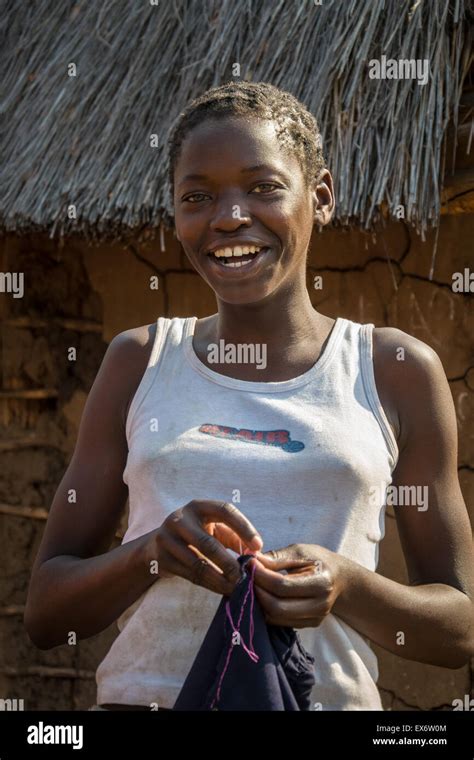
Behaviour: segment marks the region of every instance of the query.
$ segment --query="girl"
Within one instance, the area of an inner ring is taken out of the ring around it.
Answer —
[[[327,317],[313,308],[306,286],[306,257],[314,224],[327,225],[334,211],[333,182],[324,162],[317,122],[297,99],[267,83],[236,82],[208,90],[181,114],[170,136],[170,178],[177,237],[194,268],[215,292],[218,312],[205,318],[158,318],[156,323],[124,331],[112,340],[87,400],[72,460],[56,493],[32,575],[25,618],[28,634],[44,650],[66,643],[70,630],[80,639],[99,633],[117,619],[120,633],[97,670],[98,704],[108,709],[172,708],[223,593],[230,594],[240,576],[236,553],[255,553],[255,592],[269,623],[295,627],[316,661],[315,710],[383,709],[376,685],[378,669],[370,641],[404,658],[451,668],[462,667],[473,653],[473,556],[469,520],[457,478],[457,429],[450,390],[439,358],[429,346],[399,330]],[[410,583],[406,586],[377,574],[378,545],[384,534],[385,493],[387,486],[413,497],[395,510]],[[129,494],[129,527],[120,547],[108,551]],[[77,505],[67,503],[68,489],[76,489]]]

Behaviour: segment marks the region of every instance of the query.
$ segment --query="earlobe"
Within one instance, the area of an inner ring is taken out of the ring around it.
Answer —
[[[324,221],[324,217],[323,213],[319,210],[317,210],[314,215],[314,224],[322,227],[325,223]]]

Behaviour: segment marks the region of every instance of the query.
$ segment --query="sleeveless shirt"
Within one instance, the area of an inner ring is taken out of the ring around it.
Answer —
[[[375,572],[378,563],[379,543],[385,532],[385,493],[398,459],[398,447],[377,393],[373,365],[373,326],[337,317],[320,358],[310,369],[297,377],[277,382],[246,381],[218,374],[199,359],[192,344],[197,317],[159,317],[149,362],[131,402],[126,421],[128,456],[122,478],[129,488],[129,521],[123,544],[159,527],[169,514],[194,499],[214,499],[233,503],[253,524],[263,538],[263,552],[296,543],[318,544]],[[179,576],[158,579],[117,619],[119,633],[96,672],[97,702],[173,706],[222,597]],[[368,640],[331,612],[318,627],[298,628],[303,645],[315,657],[316,681],[312,694],[313,710],[383,710],[377,686],[378,664]]]

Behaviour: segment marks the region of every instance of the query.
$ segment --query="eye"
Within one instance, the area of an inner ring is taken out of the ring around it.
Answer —
[[[268,182],[266,183],[261,183],[254,188],[252,192],[256,190],[259,188],[269,188],[271,189],[263,192],[266,194],[266,192],[270,192],[273,190],[279,189],[281,188],[277,185],[273,183]]]
[[[188,201],[195,204],[207,196],[203,193],[194,193],[187,196],[182,199],[184,202]],[[197,199],[198,200],[194,200],[192,199]]]

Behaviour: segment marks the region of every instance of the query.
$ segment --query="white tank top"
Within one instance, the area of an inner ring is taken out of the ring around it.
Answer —
[[[129,522],[123,544],[159,527],[170,513],[194,499],[217,499],[233,503],[249,518],[264,539],[263,552],[296,543],[320,544],[374,571],[378,562],[378,545],[384,534],[385,493],[398,457],[397,444],[376,391],[372,354],[372,324],[361,324],[338,317],[321,356],[308,371],[292,379],[276,382],[245,381],[224,376],[207,367],[193,350],[192,339],[197,318],[159,318],[150,359],[130,406],[125,427],[129,451],[123,478],[129,489]],[[219,595],[176,576],[157,580],[117,621],[120,633],[96,671],[98,704],[112,703],[173,706],[221,599]],[[303,643],[316,659],[316,683],[311,697],[316,710],[383,710],[377,688],[378,665],[368,640],[335,615],[330,613],[319,627],[298,629]]]

